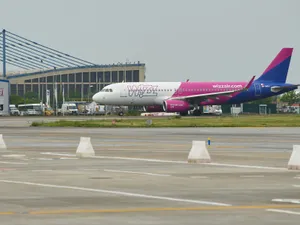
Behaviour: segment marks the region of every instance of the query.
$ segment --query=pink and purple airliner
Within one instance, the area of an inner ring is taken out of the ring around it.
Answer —
[[[199,106],[208,105],[238,104],[269,97],[281,94],[298,88],[299,84],[292,84],[286,83],[287,76],[293,51],[293,48],[283,48],[272,61],[259,78],[255,80],[255,75],[247,82],[159,82],[130,82],[114,83],[107,86],[93,96],[93,101],[99,104],[105,105],[124,106],[144,106],[147,112],[176,112],[185,115],[191,110],[196,114],[199,114]]]

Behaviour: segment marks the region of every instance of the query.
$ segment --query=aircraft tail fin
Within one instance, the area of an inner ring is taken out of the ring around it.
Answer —
[[[293,51],[293,48],[282,48],[281,50],[266,69],[265,70],[261,76],[256,80],[261,81],[267,81],[272,82],[285,83],[286,81],[289,68],[292,55]]]

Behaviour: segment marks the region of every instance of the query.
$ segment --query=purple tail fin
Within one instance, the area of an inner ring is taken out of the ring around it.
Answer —
[[[287,76],[293,51],[293,48],[283,48],[277,55],[263,73],[257,80],[260,81],[267,81],[272,82],[285,83],[286,81]]]

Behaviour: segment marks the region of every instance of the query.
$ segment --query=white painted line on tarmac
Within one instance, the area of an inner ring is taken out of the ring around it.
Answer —
[[[50,160],[54,160],[51,158],[34,158],[37,160],[41,160],[45,161]]]
[[[12,154],[8,155],[2,155],[2,157],[9,158],[22,158],[26,157],[26,155],[16,154]]]
[[[74,158],[66,157],[62,157],[59,159],[64,160],[77,160],[79,158]]]
[[[293,185],[293,187],[295,187],[300,188],[300,185]]]
[[[266,211],[272,212],[283,213],[296,215],[300,215],[300,212],[291,211],[287,210],[272,209],[266,209]]]
[[[48,155],[61,156],[69,156],[74,157],[77,155],[75,154],[61,153],[46,152],[41,152],[40,154],[44,155]]]
[[[84,169],[79,168],[78,170],[91,171],[98,171],[100,169],[96,169],[90,168],[91,169],[87,168],[82,168]]]
[[[0,163],[6,164],[10,164],[21,165],[28,165],[28,163],[14,162],[0,161]]]
[[[190,178],[199,179],[205,179],[209,177],[205,176],[190,176]]]
[[[121,170],[112,170],[106,169],[103,171],[107,172],[111,172],[122,173],[139,174],[143,175],[158,176],[162,176],[167,177],[165,176],[170,176],[172,175],[164,174],[158,174],[154,173],[142,172],[129,171]]]
[[[33,172],[52,172],[54,170],[48,170],[44,169],[46,170],[30,170]]]
[[[287,168],[275,167],[268,167],[262,166],[246,165],[242,165],[230,164],[214,163],[204,163],[202,164],[209,165],[222,166],[229,167],[246,168],[260,169],[264,169],[279,170],[287,170]]]
[[[171,163],[184,164],[188,164],[188,162],[186,161],[182,161],[164,160],[156,159],[136,158],[126,157],[108,156],[92,156],[86,158],[109,159],[117,159],[122,160],[141,161],[151,162],[166,163]],[[203,165],[218,166],[231,167],[244,168],[263,169],[279,170],[283,170],[286,171],[287,169],[288,168],[274,167],[257,166],[251,165],[241,165],[233,164],[213,163],[200,163],[197,165]],[[64,156],[77,156],[74,154],[67,154],[55,153],[47,152],[45,153],[40,153],[43,154],[51,155]]]
[[[166,197],[162,196],[158,196],[142,194],[133,193],[118,191],[113,191],[101,189],[96,189],[80,187],[72,186],[67,186],[48,184],[36,183],[19,181],[7,180],[0,180],[0,182],[7,183],[19,184],[37,186],[54,188],[65,189],[69,189],[82,191],[95,192],[102,193],[119,195],[135,197],[142,198],[154,199],[163,200],[173,201],[180,202],[184,202],[200,204],[212,205],[221,206],[231,206],[233,205],[222,203],[214,202],[197,200],[185,199]]]
[[[265,176],[263,175],[242,175],[239,177],[244,178],[262,178]]]
[[[272,202],[282,202],[289,203],[300,204],[300,199],[272,199]]]

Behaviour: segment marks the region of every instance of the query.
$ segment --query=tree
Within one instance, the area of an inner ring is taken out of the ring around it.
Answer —
[[[19,105],[19,104],[23,104],[24,102],[24,98],[20,96],[16,95],[11,95],[10,98],[10,104]]]
[[[81,93],[76,91],[77,90],[73,91],[70,91],[69,94],[69,99],[76,99],[81,98]]]
[[[22,104],[39,103],[40,101],[38,97],[38,94],[34,92],[26,92],[24,96],[24,97],[16,95],[11,95],[10,98],[10,104],[11,104],[17,105]]]
[[[280,99],[282,102],[286,102],[290,105],[291,105],[299,101],[300,99],[299,93],[298,95],[295,90],[291,91],[290,91],[282,95]]]
[[[31,99],[32,100],[39,101],[39,98],[38,93],[34,92],[26,92],[24,96],[25,96],[26,99]]]

